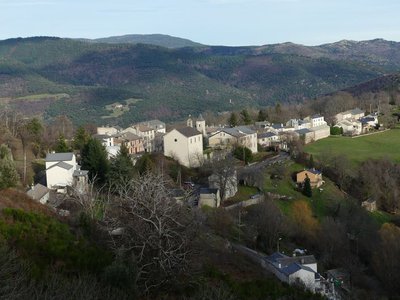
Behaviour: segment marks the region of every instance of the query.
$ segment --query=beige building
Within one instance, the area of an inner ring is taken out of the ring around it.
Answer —
[[[149,153],[154,151],[154,147],[155,131],[154,129],[146,125],[143,125],[139,124],[126,128],[123,132],[123,133],[130,132],[142,138],[143,140],[143,145],[145,152]]]
[[[250,149],[252,153],[257,153],[257,133],[251,129],[245,126],[239,126],[232,128],[222,128],[214,133],[209,137],[209,146],[214,148],[218,147],[225,148],[232,147],[236,145],[244,146]]]
[[[322,179],[322,172],[319,171],[315,169],[308,169],[310,170],[305,170],[298,173],[297,172],[296,179],[297,184],[303,184],[305,180],[308,177],[310,179],[310,183],[312,188],[319,188],[324,182]]]
[[[125,145],[128,149],[129,154],[140,154],[144,152],[145,152],[144,143],[143,138],[137,135],[130,132],[127,132],[120,134],[115,138],[114,143],[117,145],[125,144]]]
[[[117,134],[119,131],[119,129],[115,127],[101,126],[103,127],[97,127],[97,134],[100,135],[107,135],[109,136]]]
[[[163,136],[164,142],[164,155],[175,159],[183,165],[187,167],[196,167],[200,165],[203,159],[203,138],[202,133],[191,127],[186,127],[182,128],[174,129]]]
[[[219,207],[220,205],[221,200],[219,190],[218,188],[200,188],[200,193],[198,205],[200,207],[204,206],[215,207]]]

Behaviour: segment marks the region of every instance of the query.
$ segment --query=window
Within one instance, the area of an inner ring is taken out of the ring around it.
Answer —
[[[175,137],[174,141],[177,142],[177,139]]]

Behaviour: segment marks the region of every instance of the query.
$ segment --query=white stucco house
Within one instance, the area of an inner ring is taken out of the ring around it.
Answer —
[[[200,165],[202,161],[203,157],[203,137],[202,133],[195,129],[191,127],[184,127],[182,128],[178,128],[171,131],[164,135],[163,139],[164,143],[164,155],[173,158],[177,160],[183,165],[187,167],[196,167]]]
[[[75,154],[71,152],[69,153],[48,153],[45,160],[46,168],[46,172],[47,188],[51,189],[55,189],[61,192],[66,192],[66,187],[78,187],[79,192],[83,192],[84,187],[87,182],[88,171],[80,170],[80,166],[77,164]]]
[[[266,257],[263,263],[263,266],[270,270],[276,277],[282,281],[291,285],[294,284],[299,283],[305,286],[309,290],[314,293],[321,289],[321,277],[317,270],[317,263],[315,258],[313,255],[289,257],[279,252],[276,252],[271,255]]]
[[[257,139],[258,143],[259,144],[264,147],[268,147],[279,142],[281,137],[273,132],[268,132],[266,133],[262,133],[257,135]]]

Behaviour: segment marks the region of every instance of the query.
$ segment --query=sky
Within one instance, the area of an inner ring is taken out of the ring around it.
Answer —
[[[160,33],[189,39],[203,44],[232,46],[269,44],[285,42],[292,42],[307,45],[316,45],[338,41],[343,39],[364,40],[379,38],[396,41],[400,41],[400,0],[395,0],[0,0],[0,39],[34,36],[53,36],[75,38],[95,38],[129,34],[143,34]]]

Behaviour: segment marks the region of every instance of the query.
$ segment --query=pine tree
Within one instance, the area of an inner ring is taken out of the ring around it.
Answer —
[[[92,138],[90,138],[83,148],[81,153],[82,159],[82,169],[89,171],[89,178],[93,180],[95,178],[97,183],[102,184],[106,183],[109,173],[110,167],[108,159],[106,150],[99,140]]]
[[[150,157],[150,155],[146,153],[141,158],[137,163],[137,168],[140,175],[143,175],[147,173],[152,171],[154,168],[154,164]]]
[[[240,114],[243,122],[245,125],[249,125],[252,124],[252,120],[247,110],[245,109],[243,109]]]
[[[237,116],[235,112],[232,112],[228,120],[229,126],[232,127],[236,127],[238,124],[238,120]]]
[[[83,126],[80,126],[77,130],[74,137],[74,149],[79,150],[81,151],[86,143],[87,143],[90,137],[88,133],[86,131]]]
[[[17,173],[10,149],[5,145],[1,145],[0,148],[0,189],[6,189],[4,188],[14,187],[18,184],[19,180],[19,174]]]
[[[304,181],[303,192],[304,195],[308,197],[312,197],[312,190],[310,180],[310,179],[306,174],[306,177]]]
[[[63,135],[61,134],[60,134],[56,144],[54,148],[54,150],[56,153],[60,153],[69,152],[71,150],[67,144],[65,139]]]
[[[123,144],[122,144],[118,153],[111,161],[110,168],[110,184],[117,186],[125,183],[132,179],[134,175],[134,166],[127,147]]]
[[[261,109],[261,111],[260,109],[258,115],[257,119],[259,122],[266,121],[268,119],[268,115],[266,111]]]

